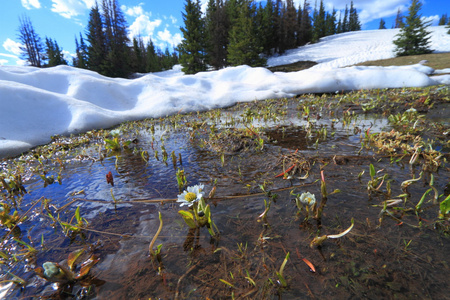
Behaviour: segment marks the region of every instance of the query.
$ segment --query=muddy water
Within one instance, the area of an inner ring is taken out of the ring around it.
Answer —
[[[42,180],[32,179],[26,183],[28,192],[22,200],[28,208],[42,197],[50,199],[50,209],[65,208],[59,212],[61,219],[71,221],[77,207],[90,225],[82,233],[66,237],[37,204],[27,222],[21,223],[21,236],[39,250],[30,264],[1,265],[2,270],[8,270],[28,281],[24,290],[3,284],[9,299],[54,296],[61,298],[124,299],[225,299],[229,298],[254,299],[347,299],[351,298],[446,299],[448,287],[450,241],[435,225],[439,208],[427,200],[424,211],[417,216],[412,209],[428,188],[429,176],[411,185],[409,200],[382,214],[384,195],[379,193],[368,194],[369,165],[373,164],[379,177],[387,173],[393,199],[403,193],[400,186],[403,181],[420,176],[420,165],[409,166],[409,157],[393,163],[389,156],[381,155],[370,149],[361,149],[361,134],[370,128],[371,132],[390,130],[387,120],[379,115],[361,115],[346,123],[324,114],[310,122],[296,111],[290,110],[276,120],[253,120],[244,126],[240,123],[230,125],[232,116],[249,116],[248,107],[223,112],[218,132],[233,128],[262,129],[253,135],[264,136],[264,148],[253,145],[225,148],[211,144],[210,120],[198,129],[193,129],[191,122],[201,122],[203,118],[194,114],[179,122],[176,129],[156,124],[156,134],[144,129],[132,136],[139,139],[132,149],[97,161],[86,160],[65,166],[61,185],[56,183],[44,188]],[[193,233],[178,214],[179,206],[173,201],[179,192],[176,179],[176,169],[184,169],[189,185],[204,184],[206,193],[216,186],[216,194],[210,201],[213,219],[220,231],[220,236],[212,239],[205,227]],[[62,262],[72,250],[90,248],[101,260],[90,271],[92,281],[88,289],[74,283],[62,293],[56,286],[37,277],[31,269],[47,261]],[[299,211],[291,193],[312,192],[319,204],[325,200],[321,195],[321,170],[324,176],[328,195],[322,216],[307,218],[305,210]],[[444,194],[450,179],[447,164],[434,171],[434,185],[440,194]],[[155,245],[163,244],[159,260],[149,257],[149,245],[159,225],[158,212],[162,215],[164,225]],[[340,238],[327,240],[320,246],[310,246],[311,241],[318,236],[339,234],[350,226],[353,217],[355,223],[351,232]],[[290,180],[278,176],[295,162],[303,162],[305,169],[299,170]],[[114,176],[114,187],[106,183],[105,176],[110,170]],[[286,286],[277,274],[289,252],[289,257],[282,273]],[[264,200],[272,202],[265,219],[259,217],[265,210]],[[138,153],[143,150],[149,151],[147,161]],[[162,145],[170,156],[163,162]],[[177,158],[175,166],[170,157],[173,150]],[[383,182],[379,191],[387,192],[387,185]],[[95,155],[96,149],[87,149],[86,154]],[[327,129],[326,137],[319,131],[322,127]]]

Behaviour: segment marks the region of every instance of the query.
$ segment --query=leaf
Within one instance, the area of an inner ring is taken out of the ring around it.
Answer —
[[[82,223],[82,220],[80,214],[80,206],[78,206],[75,212],[75,217],[78,223],[78,224]]]
[[[72,270],[74,269],[74,265],[75,263],[78,259],[85,251],[85,249],[79,249],[72,252],[68,255],[68,258],[67,263],[70,269]]]
[[[305,258],[302,258],[303,261],[310,267],[311,271],[315,273],[316,271],[314,266],[310,261]]]
[[[348,233],[350,232],[354,225],[354,220],[352,217],[351,221],[351,225],[348,229],[344,231],[339,234],[335,235],[327,235],[327,238],[333,238],[333,239],[342,237]]]
[[[100,260],[101,259],[94,255],[92,255],[89,259],[82,263],[80,271],[76,279],[79,279],[84,277],[88,274],[90,270],[94,265],[100,261]]]
[[[374,164],[370,164],[370,175],[372,179],[374,178],[376,174],[375,169],[373,165]]]
[[[420,209],[426,197],[432,190],[432,188],[431,188],[427,190],[422,196],[420,200],[416,206],[416,208],[415,206],[416,211]]]
[[[197,226],[195,222],[193,214],[187,211],[182,210],[177,212],[181,215],[188,226],[193,229],[196,228],[197,228]]]
[[[447,198],[440,203],[440,211],[443,216],[443,217],[450,213],[450,194]]]
[[[234,288],[234,285],[227,281],[223,279],[219,279],[220,281],[228,285],[229,286]]]

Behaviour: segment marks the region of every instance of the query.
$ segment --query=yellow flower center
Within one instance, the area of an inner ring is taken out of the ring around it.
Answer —
[[[189,192],[185,195],[185,200],[189,202],[191,202],[197,198],[197,195],[195,193]]]

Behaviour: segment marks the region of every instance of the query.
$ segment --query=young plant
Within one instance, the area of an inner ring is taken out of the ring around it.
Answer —
[[[154,244],[161,231],[163,226],[163,222],[161,213],[159,211],[159,218],[160,224],[157,231],[151,241],[149,247],[149,251],[152,256],[156,258],[160,256],[160,252],[163,245],[161,244],[157,246],[157,250],[155,252],[153,249]]]
[[[370,197],[373,193],[381,193],[380,189],[388,175],[389,174],[386,174],[382,176],[377,176],[378,171],[377,173],[372,163],[369,167],[370,171],[369,175],[370,173],[371,180],[368,181],[367,186],[367,190]]]
[[[177,169],[176,173],[176,177],[179,190],[181,192],[183,189],[187,184],[187,180],[184,171],[185,170]]]
[[[177,202],[179,202],[181,206],[188,206],[190,210],[189,211],[181,210],[178,212],[182,217],[188,226],[192,229],[204,227],[206,226],[211,236],[216,236],[219,232],[217,227],[212,220],[211,216],[210,205],[206,203],[203,197],[203,192],[204,185],[196,185],[192,187],[188,187],[182,194],[178,195],[178,199]]]
[[[298,213],[300,213],[304,208],[306,211],[306,215],[305,220],[307,220],[312,216],[314,215],[314,211],[316,206],[316,200],[315,195],[309,192],[305,192],[300,194],[295,194],[293,189],[290,194],[294,196],[295,196],[295,202],[298,209]]]
[[[319,237],[315,237],[311,242],[310,245],[311,248],[315,246],[319,246],[326,240],[330,238],[333,239],[341,238],[342,237],[351,231],[354,225],[354,220],[352,217],[351,222],[351,226],[347,229],[339,234],[335,235],[324,235]]]
[[[17,210],[10,214],[11,208],[8,204],[4,203],[0,203],[0,225],[4,226],[9,229],[11,229],[18,225],[21,220],[21,218],[18,214]]]
[[[67,287],[71,289],[75,283],[83,287],[88,287],[101,282],[93,276],[88,276],[91,269],[94,265],[98,263],[100,259],[95,254],[87,253],[85,249],[79,249],[70,253],[66,261],[68,265],[51,262],[45,262],[42,266],[37,268],[34,270],[37,275],[49,282],[58,283],[60,290],[64,290]],[[77,268],[77,264],[79,264],[80,268]]]
[[[288,261],[290,254],[289,252],[288,252],[278,272],[276,272],[276,274],[279,280],[280,285],[284,288],[287,287],[287,283],[285,277],[283,275],[284,269]]]
[[[448,195],[440,204],[439,220],[440,219],[446,220],[444,219],[446,219],[450,221],[450,195]]]

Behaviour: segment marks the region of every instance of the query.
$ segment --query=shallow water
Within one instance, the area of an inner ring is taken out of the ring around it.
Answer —
[[[357,115],[346,122],[322,111],[320,117],[309,123],[294,107],[303,99],[281,105],[288,108],[286,113],[266,120],[255,118],[244,125],[242,120],[248,117],[252,104],[222,112],[221,122],[216,121],[219,132],[228,128],[247,128],[252,136],[265,136],[263,149],[254,146],[228,152],[232,147],[219,148],[209,145],[211,119],[194,131],[192,123],[204,121],[200,115],[192,114],[179,119],[175,130],[164,122],[152,121],[157,130],[152,134],[147,124],[123,134],[138,139],[131,150],[124,150],[117,156],[111,155],[96,161],[88,159],[67,164],[62,173],[62,182],[45,186],[39,178],[33,177],[25,183],[28,193],[22,197],[23,212],[37,203],[20,227],[20,237],[39,251],[28,261],[0,266],[27,281],[24,289],[3,283],[8,299],[55,295],[55,286],[36,276],[32,270],[46,261],[62,262],[74,250],[88,246],[101,260],[90,270],[93,280],[87,298],[106,299],[158,298],[163,299],[209,299],[236,298],[262,299],[325,298],[341,299],[356,298],[445,299],[449,275],[448,256],[450,245],[448,237],[435,228],[439,208],[427,201],[419,217],[411,210],[429,187],[429,173],[420,181],[410,185],[408,202],[390,210],[391,215],[381,214],[385,198],[381,193],[368,196],[369,164],[373,164],[379,177],[388,173],[393,199],[404,192],[399,188],[403,181],[420,176],[420,164],[409,166],[409,157],[395,163],[386,155],[377,155],[373,149],[361,149],[361,137],[370,127],[370,132],[390,131],[387,119],[379,115]],[[211,238],[206,228],[201,228],[197,237],[178,214],[179,207],[174,201],[179,191],[176,179],[176,169],[184,169],[189,186],[201,183],[205,185],[205,197],[215,185],[217,194],[210,201],[213,220],[221,232],[218,238]],[[312,192],[321,203],[321,169],[324,175],[328,195],[322,217],[306,219],[305,209],[299,212],[291,193]],[[59,213],[60,219],[70,222],[77,208],[90,225],[80,234],[65,237],[61,227],[47,216],[40,197],[51,200],[48,208],[56,215],[59,209],[67,204]],[[448,165],[444,164],[434,172],[434,185],[440,194],[445,193],[450,179]],[[158,212],[162,215],[164,225],[155,245],[163,244],[159,262],[149,257],[149,244],[159,225]],[[295,161],[308,162],[309,172],[302,171],[291,179],[276,178]],[[309,247],[315,236],[339,234],[350,226],[352,217],[356,224],[345,237],[326,240],[320,247]],[[88,290],[75,283],[58,298],[81,298]],[[265,210],[264,201],[271,198],[260,189],[261,184],[274,196],[266,219],[258,218]],[[287,286],[283,287],[277,274],[288,252],[289,257],[283,273]],[[99,154],[94,146],[84,151],[87,156],[95,157]],[[106,182],[105,175],[111,171],[114,179],[114,188]],[[143,150],[148,151],[148,162],[139,153]],[[327,128],[326,138],[320,135],[320,128]],[[167,162],[163,162],[163,146],[168,154]],[[177,159],[174,165],[170,156],[173,150]],[[387,187],[385,182],[379,189],[386,192]],[[314,265],[314,273],[306,261]],[[337,188],[341,192],[332,194]]]

